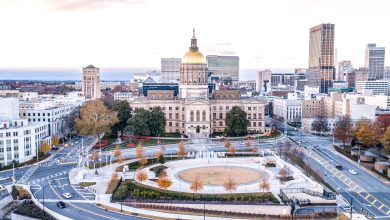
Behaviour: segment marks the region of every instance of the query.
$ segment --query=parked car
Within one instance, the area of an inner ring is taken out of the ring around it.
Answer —
[[[357,171],[356,171],[352,169],[350,169],[349,172],[354,175],[357,175]]]
[[[343,167],[340,165],[336,165],[338,166],[334,166],[339,170],[343,170]]]
[[[62,209],[62,208],[66,208],[66,204],[62,201],[58,201],[57,204],[58,207]]]
[[[63,197],[67,199],[71,198],[73,196],[69,193],[63,193]]]

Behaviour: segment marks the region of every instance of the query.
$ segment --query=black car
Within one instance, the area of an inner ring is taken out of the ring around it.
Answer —
[[[58,207],[62,209],[62,208],[66,208],[66,204],[62,201],[58,201],[57,204]]]
[[[335,166],[338,170],[343,170],[343,167],[339,165]]]

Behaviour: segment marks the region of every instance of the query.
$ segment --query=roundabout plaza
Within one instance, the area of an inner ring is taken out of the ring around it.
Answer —
[[[250,193],[266,191],[272,192],[275,195],[279,194],[281,188],[308,188],[315,191],[322,192],[322,187],[317,183],[306,176],[300,171],[292,165],[287,163],[276,156],[268,156],[264,157],[231,157],[227,158],[223,157],[214,157],[187,159],[181,159],[165,163],[167,178],[171,180],[172,184],[168,190],[193,193],[190,186],[198,178],[202,183],[204,187],[198,193],[213,194],[236,193]],[[152,166],[143,168],[138,171],[145,171],[148,175],[149,179],[141,183],[145,185],[158,188],[156,181],[152,181],[156,178],[152,168],[159,165],[157,164]],[[282,181],[280,177],[280,171],[284,169],[288,170],[291,181]],[[234,190],[226,190],[225,184],[230,181],[236,186]],[[258,186],[264,181],[269,183],[269,189],[262,189]],[[271,161],[275,166],[266,166]]]

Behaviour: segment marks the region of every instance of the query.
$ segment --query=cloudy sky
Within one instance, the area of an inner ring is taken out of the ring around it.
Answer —
[[[308,50],[309,28],[320,23],[335,23],[336,33],[336,47],[338,51],[338,60],[352,60],[354,66],[363,66],[365,45],[372,42],[390,49],[390,1],[386,0],[174,0],[0,0],[0,69],[37,69],[78,68],[91,64],[104,68],[119,68],[160,67],[160,57],[181,57],[188,49],[193,26],[195,27],[200,49],[204,54],[231,55],[240,55],[241,68],[256,69],[270,68],[275,69],[293,69],[297,67],[308,67]],[[387,58],[386,65],[390,64]]]

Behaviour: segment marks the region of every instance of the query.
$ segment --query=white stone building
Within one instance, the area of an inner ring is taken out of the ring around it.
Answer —
[[[283,98],[278,98],[274,99],[273,104],[273,111],[274,115],[280,118],[282,118],[287,122],[299,122],[301,121],[302,111],[302,100],[298,99],[296,93],[289,93],[287,99]]]
[[[112,96],[114,96],[114,100],[128,100],[128,101],[132,99],[133,97],[133,93],[131,92],[117,92]]]
[[[190,50],[185,54],[182,60],[180,70],[180,89],[178,98],[173,97],[173,93],[164,91],[156,92],[148,92],[148,97],[135,99],[129,103],[133,109],[142,108],[147,110],[151,110],[155,107],[161,107],[166,116],[167,122],[165,132],[176,132],[189,135],[200,133],[206,136],[214,132],[222,132],[226,127],[225,122],[226,114],[230,111],[233,106],[238,106],[246,112],[250,125],[247,129],[254,132],[265,132],[265,124],[264,120],[265,102],[257,99],[241,99],[239,90],[223,90],[216,91],[212,94],[209,94],[208,81],[208,71],[206,59],[198,50],[197,44],[197,40],[194,33],[191,42]]]
[[[78,109],[80,105],[79,103],[73,104],[56,104],[55,100],[49,100],[42,99],[34,101],[21,101],[19,105],[19,115],[21,119],[27,119],[28,122],[32,122],[45,123],[48,125],[48,134],[51,136],[58,136],[62,137],[68,131],[65,131],[66,125],[66,120],[69,115]]]
[[[51,139],[48,130],[48,125],[45,123],[31,123],[24,119],[19,119],[19,103],[17,99],[11,98],[0,98],[0,104],[3,110],[0,114],[0,164],[5,165],[11,164],[14,161],[21,163],[32,159],[36,156],[42,141],[47,141],[50,145]],[[8,114],[3,114],[3,112],[8,112]]]
[[[388,95],[389,93],[389,81],[381,80],[377,80],[373,81],[356,81],[355,88],[357,93],[359,93],[371,95],[381,95],[379,94]]]

